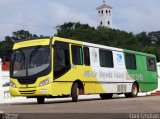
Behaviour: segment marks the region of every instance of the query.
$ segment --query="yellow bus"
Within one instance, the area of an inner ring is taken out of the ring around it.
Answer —
[[[24,40],[15,43],[13,47],[13,51],[11,56],[10,75],[10,94],[13,96],[24,96],[30,98],[37,98],[37,102],[40,104],[44,103],[45,98],[64,97],[72,97],[72,102],[78,102],[78,95],[99,94],[102,99],[112,98],[112,94],[125,94],[126,97],[136,97],[139,92],[144,92],[151,91],[157,88],[157,84],[158,78],[156,64],[156,59],[155,55],[148,54],[127,50],[100,45],[89,43],[68,39],[56,37],[50,37],[46,38],[41,38]]]

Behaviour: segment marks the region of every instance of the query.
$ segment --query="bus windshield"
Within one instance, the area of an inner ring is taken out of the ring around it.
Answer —
[[[11,76],[14,77],[21,77],[32,76],[43,71],[49,67],[50,63],[50,50],[49,46],[35,46],[37,47],[22,48],[14,51],[11,58]]]

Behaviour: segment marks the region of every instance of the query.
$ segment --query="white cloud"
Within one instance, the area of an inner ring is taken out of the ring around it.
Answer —
[[[28,2],[27,2],[23,0],[20,3],[20,0],[14,0],[14,3],[13,1],[11,5],[9,2],[9,0],[6,0],[6,2],[0,0],[0,3],[4,3],[0,5],[0,12],[3,17],[0,17],[0,38],[5,36],[8,35],[12,35],[10,34],[14,31],[16,31],[21,29],[28,30],[32,33],[34,33],[40,35],[50,35],[50,36],[54,35],[55,31],[56,31],[55,27],[58,25],[65,23],[63,22],[68,22],[72,21],[73,22],[77,22],[86,23],[92,26],[96,26],[96,20],[91,18],[90,15],[81,11],[75,11],[75,8],[71,8],[66,6],[52,1],[53,2],[47,2],[44,4],[39,4]],[[4,8],[2,12],[1,10],[5,5],[5,10]]]
[[[49,9],[50,15],[53,17],[51,17],[54,23],[55,22],[57,24],[63,24],[64,22],[68,22],[72,21],[73,22],[77,22],[86,23],[92,26],[96,26],[96,20],[95,20],[90,17],[91,16],[83,12],[79,11],[75,11],[74,7],[73,9],[72,9],[66,6],[60,4],[54,3],[53,3],[49,5]]]
[[[158,2],[160,3],[159,1],[152,1],[154,2],[147,0],[149,1],[143,0],[139,1],[137,0],[136,2],[134,1],[129,2],[131,3],[126,3],[126,5],[125,5],[121,3],[120,6],[115,7],[115,9],[114,20],[117,21],[113,23],[119,28],[128,31],[133,31],[131,32],[138,33],[144,31],[148,31],[148,32],[156,30],[160,30],[160,25],[159,21],[160,15],[158,12],[160,11],[160,9],[157,3]],[[120,8],[121,5],[126,6]]]
[[[0,36],[0,40],[4,40],[1,38],[7,35],[11,35],[12,32],[22,29],[30,31],[32,33],[46,35],[53,35],[56,30],[55,29],[56,26],[70,21],[75,22],[87,23],[91,26],[97,26],[97,12],[95,8],[101,4],[101,2],[96,0],[82,0],[78,1],[70,0],[65,1],[65,0],[28,0],[0,0]],[[149,31],[160,30],[160,22],[159,24],[160,13],[159,15],[160,7],[159,8],[160,0],[136,0],[132,1],[126,0],[119,1],[115,0],[110,0],[105,3],[113,6],[113,26],[122,30],[131,31],[135,33],[143,31]]]

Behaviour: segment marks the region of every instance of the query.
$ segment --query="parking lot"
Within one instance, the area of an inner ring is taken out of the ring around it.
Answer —
[[[64,99],[51,99],[46,101],[45,104],[37,104],[36,101],[20,102],[13,103],[3,104],[0,105],[0,111],[4,113],[28,113],[44,114],[48,115],[48,113],[51,114],[61,114],[65,113],[72,114],[78,113],[79,115],[80,113],[87,114],[107,114],[111,113],[110,114],[116,113],[114,114],[123,114],[142,113],[156,113],[160,112],[160,96],[145,96],[134,98],[114,97],[113,99],[103,100],[102,100],[98,97],[92,97],[88,96],[87,98],[82,98],[78,101],[80,102],[71,102],[71,100],[70,98]]]

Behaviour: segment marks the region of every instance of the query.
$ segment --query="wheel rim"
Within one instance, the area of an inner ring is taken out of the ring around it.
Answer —
[[[77,88],[77,98],[79,95],[79,88]]]
[[[137,86],[135,85],[133,85],[133,94],[136,95],[137,95],[138,91]]]

